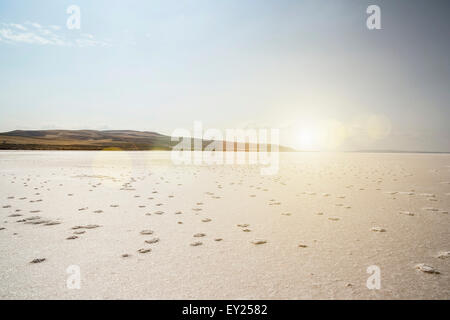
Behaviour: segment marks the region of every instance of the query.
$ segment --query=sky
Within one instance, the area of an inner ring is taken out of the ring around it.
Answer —
[[[305,150],[391,150],[450,151],[450,17],[450,1],[419,0],[276,0],[191,0],[138,1],[90,0],[0,0],[0,131],[43,129],[126,129],[169,133],[178,128],[193,130],[194,121],[201,121],[205,129],[279,128],[281,144]],[[369,30],[366,25],[368,5],[378,5],[381,10],[381,30]],[[80,7],[80,29],[69,29],[67,8],[73,5]]]

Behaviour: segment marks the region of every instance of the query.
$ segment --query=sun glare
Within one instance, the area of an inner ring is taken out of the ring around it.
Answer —
[[[301,150],[306,150],[311,151],[320,149],[320,144],[318,132],[312,128],[305,128],[300,131],[298,138],[299,142],[299,146]]]
[[[345,126],[338,121],[333,119],[328,119],[316,123],[307,127],[299,128],[297,136],[297,146],[299,150],[310,151],[314,151],[337,150],[344,142],[348,134]]]

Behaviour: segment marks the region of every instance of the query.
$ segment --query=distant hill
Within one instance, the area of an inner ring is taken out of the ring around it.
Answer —
[[[9,132],[0,133],[0,150],[106,150],[121,150],[136,151],[159,150],[171,150],[178,142],[172,142],[170,136],[160,134],[155,132],[124,130],[108,130],[104,131],[88,130],[17,130]],[[282,146],[279,146],[279,151],[295,151],[294,149]],[[213,141],[203,141],[203,147],[204,147]],[[244,151],[244,149],[238,150],[236,143],[234,151]],[[248,144],[246,144],[245,151],[248,151]],[[226,149],[224,141],[224,151],[231,151]],[[270,144],[268,148],[270,151]]]

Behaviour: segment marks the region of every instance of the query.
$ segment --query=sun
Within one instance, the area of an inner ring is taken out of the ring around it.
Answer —
[[[320,149],[320,136],[318,132],[313,128],[304,128],[302,129],[301,129],[298,135],[298,141],[299,147],[302,151],[303,150],[311,151]]]
[[[327,119],[325,120],[319,121],[304,127],[298,128],[297,133],[297,146],[299,150],[310,151],[327,151],[338,150],[343,144],[348,135],[347,128],[339,121],[332,119]]]

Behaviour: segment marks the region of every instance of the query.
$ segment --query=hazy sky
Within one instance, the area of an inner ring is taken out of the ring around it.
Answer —
[[[194,119],[202,121],[205,128],[244,128],[275,127],[281,130],[282,143],[296,147],[324,148],[342,150],[367,149],[385,149],[450,151],[450,1],[374,0],[249,1],[245,0],[166,0],[162,1],[62,0],[0,0],[0,131],[20,129],[127,129],[156,131],[169,134],[176,128],[192,129]],[[368,30],[366,8],[371,4],[380,5],[382,30]],[[81,8],[81,30],[68,30],[66,9],[73,4]],[[324,131],[328,136],[323,143]]]

